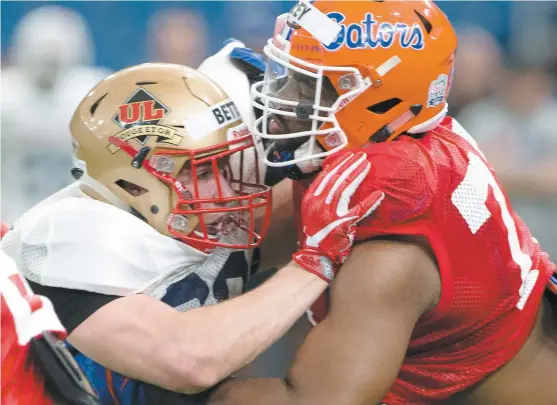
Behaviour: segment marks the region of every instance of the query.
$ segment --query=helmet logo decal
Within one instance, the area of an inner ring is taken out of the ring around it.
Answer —
[[[436,80],[432,81],[429,87],[428,94],[428,98],[427,102],[426,107],[433,107],[437,106],[443,102],[447,93],[448,85],[448,76],[445,74],[440,74]]]
[[[341,24],[346,19],[345,15],[339,12],[331,12],[326,15],[341,25],[341,30],[337,38],[329,45],[324,46],[330,51],[334,51],[338,50],[342,47],[346,47],[350,49],[359,49],[368,47],[372,49],[381,48],[389,48],[396,44],[404,49],[422,50],[425,46],[424,38],[424,34],[420,25],[414,24],[411,26],[405,23],[396,23],[383,22],[379,23],[375,20],[372,13],[366,13],[360,24]]]
[[[132,96],[127,99],[125,103],[120,106],[118,111],[113,118],[114,122],[115,122],[124,129],[126,129],[133,125],[158,124],[171,110],[163,104],[158,99],[142,88],[139,88]]]
[[[342,139],[340,135],[336,132],[334,132],[329,134],[325,137],[325,141],[326,145],[330,148],[333,148],[338,146],[342,144]]]
[[[120,105],[118,110],[112,120],[124,130],[114,136],[127,142],[132,139],[135,139],[144,145],[148,137],[153,136],[157,137],[156,142],[173,145],[178,145],[183,137],[177,134],[177,128],[159,125],[159,123],[171,110],[167,107],[158,99],[143,88],[139,88],[135,93],[126,100],[124,104]],[[120,148],[112,143],[107,146],[111,153],[116,153]]]
[[[243,123],[239,125],[228,129],[227,132],[227,138],[230,142],[232,140],[238,139],[245,136],[250,135],[250,131],[245,123]]]

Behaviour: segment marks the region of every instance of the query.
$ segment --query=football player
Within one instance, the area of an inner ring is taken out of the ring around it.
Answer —
[[[33,294],[26,281],[19,273],[13,260],[0,250],[0,288],[1,310],[1,376],[1,403],[5,405],[99,405],[98,399],[84,376],[62,342],[67,334],[55,313],[51,303],[47,298]]]
[[[36,293],[49,297],[69,335],[67,339],[76,360],[93,385],[103,404],[171,404],[202,400],[205,394],[186,396],[204,391],[252,360],[283,334],[304,312],[325,289],[332,274],[315,267],[309,271],[292,262],[261,287],[238,298],[214,305],[241,293],[257,260],[250,252],[260,245],[269,221],[271,190],[262,184],[262,176],[252,138],[235,105],[221,89],[206,76],[188,67],[166,64],[146,64],[127,68],[110,76],[94,87],[78,106],[70,124],[75,152],[74,183],[43,201],[20,218],[2,240],[2,249],[13,257]],[[372,201],[360,204],[358,213],[332,227],[318,219],[312,226],[328,227],[315,244],[349,247],[353,240],[343,231],[374,205]],[[339,183],[332,195],[342,195],[355,179]]]
[[[353,176],[346,161],[354,158],[350,148],[364,152],[360,159],[371,163],[371,169],[353,197],[355,202],[375,192],[385,193],[376,210],[356,227],[356,244],[329,292],[313,308],[312,319],[316,325],[308,335],[285,379],[234,380],[221,385],[210,398],[210,404],[266,405],[299,404],[353,404],[424,405],[434,403],[488,405],[557,404],[557,307],[551,303],[548,281],[556,269],[511,206],[494,173],[472,137],[448,114],[446,98],[451,86],[457,37],[448,19],[432,1],[303,1],[293,7],[281,32],[269,41],[264,51],[268,60],[264,80],[252,86],[253,103],[261,113],[253,128],[257,139],[263,141],[261,155],[267,165],[285,168],[297,181],[301,215],[305,226],[322,217],[323,180]],[[312,247],[313,239],[299,235],[305,257],[326,253]],[[293,259],[303,267],[306,263],[298,252]]]

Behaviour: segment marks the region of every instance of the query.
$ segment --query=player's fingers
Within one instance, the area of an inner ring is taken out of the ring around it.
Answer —
[[[348,156],[353,154],[353,152],[349,150],[343,150],[341,151],[333,154],[324,158],[322,164],[323,171],[328,171],[329,167],[333,167],[339,163]]]
[[[345,188],[358,177],[362,170],[365,170],[367,165],[367,155],[362,152],[356,154],[347,161],[345,165],[346,166],[332,184],[327,195],[325,203],[330,205],[335,197],[340,197]],[[365,175],[360,182],[365,179]],[[357,185],[354,190],[357,189]]]
[[[351,215],[357,216],[359,218],[356,223],[360,222],[374,212],[380,205],[383,201],[385,197],[384,191],[376,190],[367,196],[358,204],[350,211]]]
[[[0,221],[0,239],[9,231],[10,227],[6,222],[2,221]]]
[[[349,178],[344,181],[337,194],[340,194],[339,200],[337,204],[337,215],[342,217],[348,213],[352,197],[362,183],[366,178],[371,168],[371,163],[366,160],[358,161],[358,165]]]
[[[319,175],[315,181],[317,187],[312,195],[317,196],[321,195],[329,183],[337,173],[339,173],[352,158],[354,156],[351,152],[348,155],[339,160],[339,162],[333,165],[329,166],[327,171],[325,171]]]

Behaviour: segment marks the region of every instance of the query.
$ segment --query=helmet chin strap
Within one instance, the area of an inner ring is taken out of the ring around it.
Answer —
[[[321,169],[324,158],[317,158],[315,159],[307,160],[299,162],[297,165],[302,173],[307,174],[312,174]],[[297,159],[309,153],[310,148],[311,148],[310,144],[311,140],[308,140],[300,146],[294,151],[294,158]],[[314,147],[320,149],[320,153],[326,151],[320,146],[318,142],[315,142]]]
[[[438,126],[441,121],[445,118],[448,112],[448,103],[445,101],[445,105],[442,111],[441,111],[436,115],[430,119],[409,129],[409,130],[405,131],[410,134],[417,134],[427,132],[433,129]]]
[[[299,180],[309,178],[321,170],[322,163],[325,158],[318,158],[314,159],[304,160],[282,168],[285,176],[293,180]],[[281,152],[283,156],[278,159],[294,160],[307,155],[310,149],[310,145],[311,139],[296,148],[293,152]],[[324,151],[320,145],[316,142],[313,147]]]
[[[119,208],[128,212],[131,212],[131,207],[118,198],[115,194],[102,184],[88,175],[85,161],[80,159],[74,154],[72,158],[73,167],[72,171],[72,175],[79,181],[80,185],[87,187],[96,193],[106,201],[111,204]]]
[[[89,188],[99,195],[109,203],[127,212],[131,212],[131,207],[126,204],[107,188],[99,182],[88,175],[85,170],[82,175],[79,179],[80,184]]]

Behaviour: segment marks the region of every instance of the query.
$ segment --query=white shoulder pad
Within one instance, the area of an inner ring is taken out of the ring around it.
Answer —
[[[235,104],[239,110],[245,124],[252,130],[255,118],[251,101],[249,80],[244,72],[235,66],[230,60],[229,54],[236,48],[245,48],[245,45],[239,41],[234,41],[227,44],[215,54],[209,57],[198,67],[198,71],[206,75],[221,87]]]
[[[67,197],[33,209],[15,223],[13,229],[2,239],[2,249],[16,261],[22,273],[31,280],[44,285],[83,290],[106,294],[124,296],[142,289],[156,279],[176,269],[202,262],[206,255],[178,241],[161,234],[138,218],[127,212],[105,203],[82,197]]]

